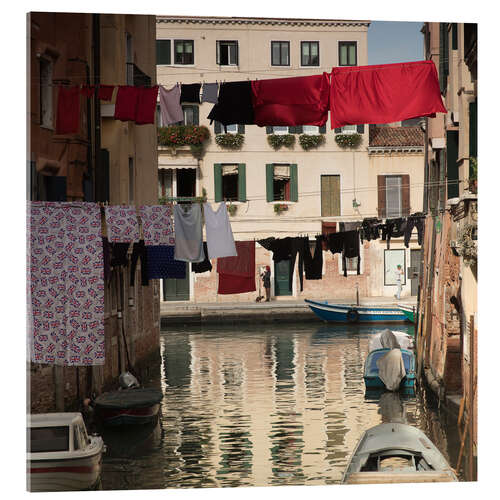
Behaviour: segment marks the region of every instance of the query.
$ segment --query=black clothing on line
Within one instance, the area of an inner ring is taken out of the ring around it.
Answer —
[[[309,241],[308,237],[296,237],[291,239],[291,247],[290,270],[289,286],[292,290],[293,274],[295,266],[295,262],[297,253],[299,257],[298,262],[298,269],[300,285],[300,291],[303,291],[304,258],[308,251],[310,255],[309,245]]]
[[[322,279],[323,255],[322,243],[323,237],[319,234],[316,238],[315,248],[313,257],[310,250],[309,243],[308,241],[304,257],[304,261],[305,275],[307,280],[313,280]]]
[[[262,247],[269,251],[271,251],[272,245],[276,238],[274,237],[267,237],[269,238],[262,239],[257,241]]]
[[[393,219],[386,219],[385,227],[382,225],[382,240],[387,240],[387,249],[390,249],[390,239],[393,237],[400,237],[404,235],[406,230],[407,223],[405,218],[395,218]]]
[[[212,265],[208,256],[207,243],[203,241],[203,249],[205,257],[205,259],[201,262],[191,263],[193,272],[197,273],[201,273],[212,270]]]
[[[128,265],[128,250],[131,243],[111,243],[111,258],[110,267],[114,267],[122,265]]]
[[[330,251],[333,254],[342,252],[344,247],[344,235],[343,231],[338,233],[331,233],[326,236],[327,246]]]
[[[130,286],[134,286],[135,280],[135,272],[137,264],[139,257],[141,260],[141,286],[148,286],[149,284],[148,271],[146,246],[143,239],[138,242],[134,243],[132,252],[131,263]]]
[[[362,227],[360,232],[361,242],[364,238],[368,241],[378,239],[380,236],[380,229],[381,221],[377,218],[365,218],[362,223]]]
[[[252,97],[251,81],[239,81],[237,82],[229,82],[221,84],[218,100],[218,103],[214,105],[208,116],[211,124],[214,120],[220,122],[224,127],[227,133],[227,125],[234,124],[255,124]]]
[[[357,257],[357,274],[360,275],[360,248],[359,231],[348,231],[344,232],[344,248],[342,256],[343,260],[344,277],[347,277],[347,273],[346,258],[352,258]]]
[[[418,228],[417,229],[418,239],[418,244],[422,245],[423,240],[424,226],[424,218],[421,216],[416,216],[412,215],[407,218],[407,222],[404,234],[404,243],[407,248],[409,247],[409,242],[414,227]]]
[[[193,84],[181,84],[181,89],[180,102],[187,102],[200,103],[200,94],[201,84],[197,83]]]

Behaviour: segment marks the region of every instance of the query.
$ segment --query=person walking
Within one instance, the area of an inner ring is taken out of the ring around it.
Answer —
[[[263,285],[265,289],[266,297],[266,302],[270,301],[270,289],[271,285],[270,280],[271,277],[270,266],[266,266],[266,268],[263,274],[262,275]]]
[[[395,295],[393,296],[398,300],[400,300],[402,288],[402,277],[403,273],[402,266],[398,264],[395,272],[395,276],[397,287],[397,291]]]

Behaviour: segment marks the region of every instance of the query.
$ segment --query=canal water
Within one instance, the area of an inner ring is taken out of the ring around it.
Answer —
[[[414,396],[401,396],[397,394],[366,395],[363,378],[363,366],[371,337],[385,327],[346,325],[327,325],[311,322],[304,324],[264,324],[173,327],[171,331],[161,331],[161,347],[162,362],[158,379],[144,384],[163,388],[164,397],[157,425],[123,432],[106,430],[102,435],[109,450],[103,458],[102,489],[137,489],[299,485],[327,485],[339,483],[352,451],[364,430],[380,423],[392,421],[407,423],[422,429],[441,451],[452,467],[456,467],[460,446],[455,417],[446,414],[422,387]],[[413,334],[413,325],[390,328]]]

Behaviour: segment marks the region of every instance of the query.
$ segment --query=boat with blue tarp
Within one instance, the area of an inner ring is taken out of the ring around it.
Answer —
[[[310,308],[318,317],[324,321],[340,322],[347,323],[402,323],[408,320],[403,311],[397,306],[387,306],[373,305],[367,306],[344,304],[329,304],[328,301],[319,301],[304,299]]]

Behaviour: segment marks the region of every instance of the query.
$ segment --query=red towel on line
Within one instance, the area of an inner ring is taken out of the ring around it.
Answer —
[[[260,126],[286,126],[309,125],[321,126],[325,124],[328,116],[329,92],[329,77],[326,72],[320,75],[251,81],[252,91],[252,100],[254,111],[255,123]]]
[[[432,60],[415,62],[353,67],[336,67],[332,69],[332,76],[330,93],[331,128],[337,128],[345,125],[368,124],[384,124],[418,117],[435,116],[436,112],[447,112],[442,101],[436,68]]]
[[[98,92],[98,98],[102,100],[109,101],[111,101],[113,94],[113,93],[115,86],[113,85],[99,85]]]
[[[92,97],[94,95],[95,91],[95,85],[82,85],[80,90],[81,94],[88,98]]]
[[[154,124],[155,120],[156,106],[157,102],[158,90],[158,86],[154,86],[150,88],[140,88],[138,97],[136,117],[135,121],[137,125],[144,124]]]
[[[80,124],[80,87],[78,86],[69,87],[59,86],[58,89],[58,102],[57,107],[56,130],[56,134],[70,134],[79,132]]]
[[[139,88],[134,86],[119,86],[115,106],[115,111],[114,118],[123,121],[135,121],[139,94]]]
[[[217,271],[219,274],[219,279],[218,294],[234,294],[251,292],[256,290],[255,279],[255,241],[235,241],[237,256],[220,258],[217,259]]]

